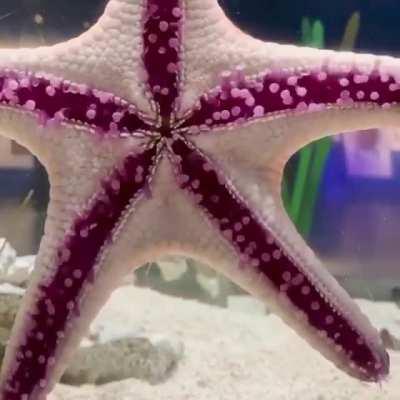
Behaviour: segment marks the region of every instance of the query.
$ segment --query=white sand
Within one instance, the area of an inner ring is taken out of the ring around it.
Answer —
[[[216,308],[194,302],[167,297],[146,289],[124,287],[117,290],[94,324],[96,330],[103,328],[103,337],[117,336],[129,332],[147,332],[152,335],[159,333],[178,338],[185,343],[185,356],[174,375],[165,383],[155,386],[134,379],[117,382],[98,387],[88,386],[76,388],[58,385],[50,400],[224,400],[386,400],[400,400],[400,353],[391,352],[392,369],[390,379],[381,385],[361,383],[343,374],[313,350],[275,316],[253,315]],[[379,316],[379,325],[385,326],[385,307],[392,307],[387,303],[376,306],[368,302],[362,302],[363,308],[368,310],[370,304],[376,320]],[[400,327],[400,311],[394,317],[392,308],[388,324],[396,324]]]

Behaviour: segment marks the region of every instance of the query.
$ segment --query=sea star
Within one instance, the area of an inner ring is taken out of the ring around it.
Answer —
[[[44,235],[29,288],[15,324],[2,369],[0,399],[44,399],[56,382],[95,315],[124,275],[133,268],[162,255],[179,253],[204,260],[271,306],[316,349],[350,375],[366,381],[379,381],[388,374],[389,360],[378,335],[347,294],[326,271],[295,230],[284,211],[280,199],[280,182],[284,163],[300,146],[324,134],[370,127],[396,126],[399,122],[400,64],[398,59],[294,47],[259,41],[238,30],[226,17],[215,0],[110,0],[98,23],[77,39],[47,48],[1,50],[0,55],[0,125],[3,134],[20,142],[38,156],[49,172],[51,196]]]

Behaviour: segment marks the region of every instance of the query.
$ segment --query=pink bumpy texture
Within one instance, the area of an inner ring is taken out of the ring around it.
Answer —
[[[77,220],[59,248],[58,260],[51,281],[40,288],[35,309],[31,311],[13,369],[8,375],[6,384],[2,389],[2,398],[8,400],[30,399],[46,388],[48,372],[57,361],[57,349],[62,346],[70,321],[79,316],[79,305],[85,288],[94,281],[101,265],[102,249],[111,241],[125,214],[151,190],[151,178],[157,173],[158,161],[166,155],[173,165],[178,185],[212,223],[237,254],[243,268],[252,269],[265,278],[277,293],[285,293],[294,308],[303,313],[313,327],[326,337],[362,371],[365,380],[376,381],[387,374],[389,366],[387,354],[376,354],[352,326],[315,288],[310,280],[283,250],[281,245],[243,198],[212,159],[201,151],[190,141],[191,135],[231,126],[244,125],[260,118],[277,117],[285,112],[317,112],[327,107],[347,107],[359,103],[372,103],[386,107],[398,102],[400,87],[391,76],[382,77],[375,71],[369,74],[352,71],[348,73],[330,73],[328,68],[291,75],[274,72],[262,72],[257,76],[246,76],[241,67],[222,73],[221,80],[215,89],[201,96],[196,106],[179,119],[179,99],[183,68],[182,53],[184,10],[181,0],[147,0],[143,22],[143,66],[147,73],[147,84],[157,116],[153,120],[138,111],[136,106],[109,93],[48,75],[7,70],[0,74],[0,99],[2,105],[25,110],[36,115],[43,125],[55,122],[88,127],[98,135],[114,135],[122,138],[131,135],[151,136],[142,152],[131,154],[109,177],[105,177],[97,195],[87,205],[86,212]]]

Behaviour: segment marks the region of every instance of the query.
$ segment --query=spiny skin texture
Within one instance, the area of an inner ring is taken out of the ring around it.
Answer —
[[[18,141],[37,155],[48,170],[51,190],[46,226],[31,283],[17,318],[1,371],[0,400],[44,400],[62,373],[93,318],[126,273],[132,269],[164,255],[178,253],[204,260],[269,305],[317,350],[351,376],[367,381],[380,381],[389,373],[389,360],[378,335],[356,305],[326,271],[295,230],[284,211],[280,199],[280,183],[283,166],[291,154],[306,143],[325,134],[376,127],[391,127],[399,125],[400,63],[397,59],[284,46],[258,41],[241,32],[229,22],[215,0],[110,0],[100,21],[80,38],[48,48],[0,50],[0,133]]]

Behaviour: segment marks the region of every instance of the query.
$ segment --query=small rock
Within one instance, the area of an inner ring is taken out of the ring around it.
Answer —
[[[2,284],[0,287],[0,366],[4,356],[5,350],[17,312],[21,303],[22,298],[25,291],[23,289],[7,284]]]
[[[187,262],[185,258],[177,256],[171,256],[167,256],[157,261],[157,265],[160,267],[162,275],[165,281],[170,282],[181,278],[187,270]]]
[[[31,274],[33,270],[36,256],[32,255],[26,256],[18,257],[13,265],[9,268],[7,276],[5,278],[8,283],[18,286],[22,287],[26,287],[28,283]]]
[[[0,294],[6,295],[10,294],[11,295],[18,295],[22,297],[24,295],[25,291],[25,289],[13,285],[8,283],[2,283],[4,284],[0,284]]]
[[[2,284],[0,287],[0,327],[6,329],[11,330],[13,324],[21,302],[24,293],[23,289],[13,286],[9,284]]]
[[[4,238],[0,238],[0,283],[7,283],[18,286],[25,287],[28,281],[34,265],[35,256],[31,256],[17,257],[17,253],[11,246]]]
[[[73,385],[92,384],[103,384],[114,381],[117,381],[129,378],[134,378],[147,381],[152,384],[156,384],[165,381],[175,369],[183,354],[183,346],[180,342],[175,343],[163,338],[156,338],[152,340],[144,337],[136,337],[115,340],[107,343],[98,343],[88,347],[81,347],[73,359],[72,364],[68,367],[61,380],[62,383]]]
[[[136,273],[138,287],[147,287],[159,292],[172,296],[190,299],[195,299],[201,302],[213,303],[213,299],[207,291],[199,283],[197,279],[197,271],[194,265],[189,263],[177,280],[166,281],[161,271],[161,269],[158,263],[152,263],[139,269]],[[171,264],[170,272],[173,271],[173,264]],[[172,272],[168,277],[172,280]]]
[[[219,286],[220,281],[219,277],[216,276],[212,277],[209,276],[204,274],[198,273],[196,277],[197,281],[202,288],[210,295],[212,299],[216,299],[220,293],[220,284]]]
[[[15,262],[17,257],[17,253],[16,252],[6,240],[5,238],[0,238],[0,276],[5,272],[7,271],[9,267],[13,265]]]
[[[396,351],[400,351],[400,340],[393,335],[385,328],[384,328],[380,330],[380,335],[383,343],[386,349],[388,349]]]

